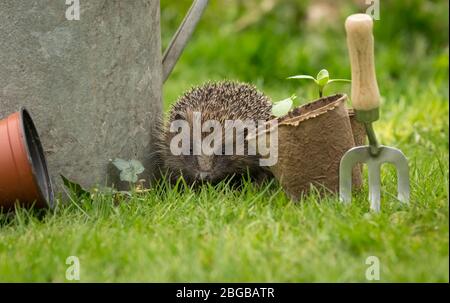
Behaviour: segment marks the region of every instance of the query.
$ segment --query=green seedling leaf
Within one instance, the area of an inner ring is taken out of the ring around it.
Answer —
[[[120,170],[124,170],[128,168],[130,166],[130,162],[122,159],[117,158],[112,162],[116,167],[116,168]]]
[[[329,72],[325,69],[321,69],[318,74],[316,78],[313,77],[309,75],[298,75],[289,77],[286,79],[306,79],[313,80],[316,84],[318,88],[319,96],[320,98],[323,97],[324,88],[330,83],[335,82],[351,82],[351,80],[343,79],[330,79]]]
[[[317,75],[317,84],[322,87],[326,86],[329,81],[329,73],[326,69],[322,69]]]
[[[130,164],[132,168],[133,168],[136,173],[137,174],[138,174],[142,173],[145,169],[140,161],[136,160],[130,160]]]
[[[345,79],[332,79],[328,81],[328,83],[339,82],[346,82],[351,83],[351,80]]]
[[[120,177],[121,181],[132,182],[130,183],[135,183],[138,181],[138,177],[135,172],[131,169],[127,169],[122,171],[121,170]]]
[[[118,170],[120,170],[120,180],[123,181],[132,183],[136,183],[138,180],[138,175],[142,173],[145,169],[140,161],[136,160],[132,160],[128,161],[121,159],[115,159],[112,163],[115,165]]]
[[[80,199],[90,199],[91,195],[91,193],[83,188],[81,185],[70,180],[61,174],[60,177],[62,178],[63,182],[64,185],[75,198]]]
[[[272,107],[272,114],[276,117],[281,117],[287,114],[291,109],[293,105],[293,100],[297,97],[294,95],[286,99],[276,102]]]
[[[293,76],[286,78],[289,79],[307,79],[312,80],[317,83],[316,79],[312,76],[308,75],[295,75],[297,76]]]

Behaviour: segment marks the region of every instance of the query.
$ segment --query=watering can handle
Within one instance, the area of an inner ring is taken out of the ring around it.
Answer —
[[[194,0],[189,10],[181,24],[177,30],[167,48],[164,53],[162,63],[163,82],[165,82],[169,76],[180,56],[196,27],[208,3],[208,0]]]
[[[376,77],[374,59],[374,38],[372,33],[373,25],[373,20],[368,14],[353,14],[346,19],[345,26],[347,37],[347,43],[350,57],[352,78],[351,93],[353,107],[359,111],[368,111],[376,109],[379,107],[380,96]]]

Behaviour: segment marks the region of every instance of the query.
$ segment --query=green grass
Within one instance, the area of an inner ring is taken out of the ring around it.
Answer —
[[[376,60],[379,84],[382,95],[381,120],[374,125],[382,143],[400,148],[409,158],[412,193],[410,206],[401,205],[395,198],[396,173],[389,165],[382,169],[382,213],[376,214],[369,212],[366,184],[350,206],[341,205],[334,196],[320,197],[313,193],[298,203],[291,202],[275,182],[258,187],[246,181],[242,190],[234,190],[223,183],[215,187],[205,186],[196,191],[182,186],[172,187],[162,182],[147,194],[137,194],[116,204],[109,194],[96,194],[92,201],[77,199],[58,205],[57,210],[40,212],[20,209],[10,214],[0,214],[0,281],[65,281],[66,257],[79,256],[82,282],[97,281],[229,281],[311,282],[365,281],[366,257],[377,256],[381,264],[381,282],[404,281],[449,282],[449,231],[448,174],[449,170],[448,93],[448,1],[412,1],[382,3],[381,20],[376,23]],[[254,83],[275,100],[297,93],[301,104],[316,97],[316,88],[310,84],[284,80],[288,76],[295,74],[314,74],[323,67],[328,69],[333,78],[350,78],[350,72],[343,30],[344,16],[359,10],[346,2],[340,5],[336,20],[326,25],[318,26],[308,23],[305,16],[310,5],[304,1],[284,0],[272,11],[243,30],[235,31],[237,20],[253,10],[237,0],[229,0],[224,7],[219,0],[212,2],[191,43],[165,86],[165,109],[186,89],[209,79],[237,79]],[[162,1],[163,40],[166,44],[190,1]],[[348,85],[333,85],[326,89],[326,94],[337,92],[351,93]]]
[[[197,192],[189,189],[171,188],[163,184],[144,196],[135,195],[131,200],[114,205],[112,197],[103,195],[96,196],[93,202],[77,201],[46,214],[38,220],[35,213],[21,209],[10,219],[3,218],[0,240],[0,272],[2,281],[65,281],[65,259],[73,254],[80,258],[82,281],[365,281],[365,261],[368,256],[377,256],[381,263],[381,281],[448,281],[448,207],[443,186],[446,181],[441,167],[437,164],[423,165],[424,171],[414,173],[413,199],[409,207],[402,206],[389,194],[385,192],[382,214],[369,213],[365,198],[366,192],[360,193],[351,206],[344,206],[331,197],[320,199],[313,194],[301,203],[295,204],[288,200],[278,186],[269,184],[259,189],[248,182],[241,191],[231,189],[224,184],[214,187],[203,187]],[[386,174],[383,181],[388,184],[388,190],[393,192],[392,174]],[[422,182],[425,176],[433,182]]]

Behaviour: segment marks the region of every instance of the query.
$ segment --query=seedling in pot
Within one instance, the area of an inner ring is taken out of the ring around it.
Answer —
[[[289,77],[286,79],[306,79],[314,81],[317,84],[319,93],[319,98],[323,98],[323,93],[325,86],[331,83],[338,82],[351,82],[351,80],[345,79],[331,79],[330,80],[329,73],[326,69],[322,69],[317,75],[315,79],[312,75],[298,75]]]

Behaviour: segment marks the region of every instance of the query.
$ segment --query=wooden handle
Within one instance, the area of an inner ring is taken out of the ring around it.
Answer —
[[[374,59],[374,40],[372,32],[373,24],[372,18],[366,14],[355,14],[349,16],[346,20],[345,25],[347,36],[347,43],[350,57],[352,78],[351,93],[353,107],[357,110],[363,110],[365,111],[377,108],[379,105],[380,96],[376,77]]]

